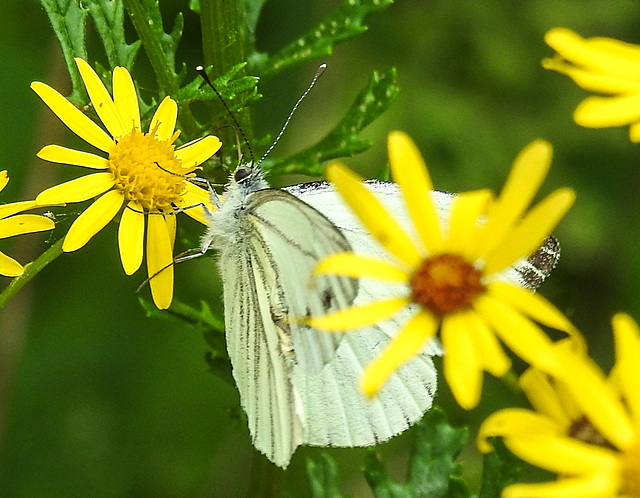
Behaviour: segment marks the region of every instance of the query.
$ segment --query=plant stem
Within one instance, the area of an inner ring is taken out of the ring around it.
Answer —
[[[200,0],[200,12],[204,60],[204,67],[213,67],[209,75],[212,80],[223,75],[236,64],[246,61],[246,39],[245,34],[246,24],[245,13],[242,0]],[[251,123],[249,109],[243,109],[236,117],[247,137],[251,138]],[[235,135],[230,130],[222,132],[226,135],[220,139],[225,143],[234,143]]]
[[[64,238],[61,238],[34,261],[24,266],[24,273],[20,276],[13,279],[9,285],[0,295],[0,309],[27,283],[36,275],[50,263],[63,253],[62,246]]]
[[[173,58],[168,57],[163,46],[164,37],[171,38],[164,32],[158,6],[153,2],[144,2],[140,0],[124,0],[125,8],[140,39],[156,76],[161,92],[167,95],[176,95],[180,88],[180,82],[173,66],[168,62]],[[200,129],[187,104],[179,104],[180,109],[179,118],[181,127],[189,138],[197,138],[200,134]]]

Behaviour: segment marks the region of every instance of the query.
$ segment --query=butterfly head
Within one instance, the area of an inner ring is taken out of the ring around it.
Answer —
[[[234,185],[238,188],[247,192],[248,193],[266,188],[269,186],[265,179],[263,170],[256,164],[252,162],[240,164],[233,173],[230,180],[230,185]]]

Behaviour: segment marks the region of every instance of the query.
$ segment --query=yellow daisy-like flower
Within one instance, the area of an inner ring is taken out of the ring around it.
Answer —
[[[577,85],[586,90],[605,95],[588,97],[581,102],[574,112],[574,119],[577,124],[587,127],[598,128],[630,125],[630,138],[632,142],[640,142],[640,46],[626,43],[618,40],[600,37],[584,39],[577,34],[565,28],[554,28],[545,35],[545,42],[558,53],[554,57],[543,60],[543,67],[560,72],[572,78]]]
[[[414,313],[377,360],[366,368],[361,384],[365,395],[373,396],[394,371],[421,351],[438,330],[444,347],[444,375],[459,404],[468,409],[477,405],[480,396],[483,370],[500,377],[510,369],[510,361],[500,345],[498,338],[527,362],[552,370],[557,365],[551,353],[553,343],[533,321],[579,336],[567,319],[545,299],[502,278],[512,264],[536,251],[574,201],[575,194],[569,189],[558,189],[521,218],[547,173],[552,155],[551,146],[543,141],[535,141],[520,153],[499,198],[492,202],[487,190],[454,196],[451,206],[447,226],[442,226],[430,193],[433,187],[420,153],[409,137],[399,131],[389,135],[389,157],[392,175],[401,188],[417,237],[408,235],[356,175],[339,163],[329,164],[327,175],[364,225],[392,257],[392,263],[347,252],[331,256],[321,262],[316,269],[316,274],[337,274],[399,284],[406,290],[401,296],[311,319],[310,325],[322,330],[343,331],[368,326],[392,317],[408,307]]]
[[[55,145],[45,146],[37,155],[45,160],[79,166],[100,171],[45,190],[35,200],[40,204],[79,202],[98,197],[73,223],[63,242],[63,250],[67,252],[81,248],[125,207],[120,218],[118,240],[121,259],[126,275],[132,275],[142,264],[146,224],[147,267],[153,299],[159,309],[169,308],[173,293],[173,250],[176,228],[175,211],[181,208],[210,202],[208,192],[187,181],[185,177],[192,176],[195,169],[214,154],[222,145],[217,137],[208,136],[176,149],[174,143],[180,132],[174,130],[177,117],[177,103],[167,96],[158,107],[151,121],[148,133],[142,133],[137,95],[132,78],[126,68],[116,67],[113,73],[113,99],[94,70],[83,59],[75,59],[94,109],[108,133],[81,112],[55,90],[41,82],[32,82],[31,87],[68,128],[109,157],[104,157]],[[185,210],[188,215],[205,224],[202,208]]]
[[[18,214],[24,211],[32,209],[37,206],[35,201],[24,201],[0,205],[0,239],[23,234],[43,231],[52,229],[56,226],[51,219],[44,216],[32,214]],[[0,275],[11,277],[21,276],[25,269],[14,259],[0,252]],[[7,171],[0,171],[0,192],[8,185],[9,179]]]
[[[618,314],[612,319],[616,348],[616,363],[608,381],[598,367],[585,355],[576,354],[559,345],[563,367],[554,380],[536,369],[530,369],[522,376],[520,382],[535,411],[517,408],[501,410],[493,414],[482,424],[478,437],[478,446],[482,452],[492,451],[487,437],[501,436],[507,447],[523,460],[557,474],[556,481],[534,484],[514,484],[504,490],[503,497],[584,497],[599,498],[622,497],[631,498],[640,496],[640,391],[637,386],[640,375],[640,330],[632,318],[625,314]]]

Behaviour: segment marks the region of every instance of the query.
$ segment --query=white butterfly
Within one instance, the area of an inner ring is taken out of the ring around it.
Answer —
[[[318,315],[350,305],[382,299],[393,293],[392,287],[371,281],[358,281],[336,276],[311,278],[312,270],[319,261],[330,254],[347,250],[382,257],[386,254],[364,229],[328,183],[316,182],[279,189],[269,188],[260,166],[240,165],[231,178],[221,205],[214,191],[211,200],[221,208],[207,213],[208,229],[202,240],[201,252],[217,248],[224,290],[225,321],[228,352],[254,446],[278,466],[286,468],[295,449],[301,444],[348,447],[373,445],[386,440],[403,431],[420,419],[431,406],[436,389],[436,373],[430,355],[441,354],[437,343],[431,342],[421,354],[399,369],[374,399],[365,399],[359,389],[359,381],[364,367],[380,353],[403,321],[403,316],[363,330],[340,335],[317,331],[301,324],[299,318],[308,315]],[[398,186],[390,182],[370,182],[371,187],[405,228],[411,227]],[[545,261],[548,269],[538,270],[527,261],[522,261],[507,278],[528,287],[527,278],[536,277],[541,281],[556,261],[558,253],[551,248]],[[453,195],[441,192],[431,192],[443,219],[447,214]]]

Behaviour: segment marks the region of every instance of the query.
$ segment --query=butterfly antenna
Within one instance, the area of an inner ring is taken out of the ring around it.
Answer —
[[[293,116],[298,107],[314,86],[321,75],[322,75],[326,68],[326,64],[321,64],[315,74],[311,82],[306,90],[301,96],[293,107],[282,128],[274,141],[260,159],[256,165],[260,165],[267,156],[273,149],[277,145]]]
[[[220,100],[224,107],[227,112],[233,121],[240,133],[249,152],[251,158],[251,162],[254,162],[254,155],[250,145],[248,139],[238,121],[235,116],[231,111],[226,102],[218,90],[214,86],[202,66],[197,66],[196,70],[207,84],[210,86]],[[239,140],[237,139],[238,144],[239,144]]]

